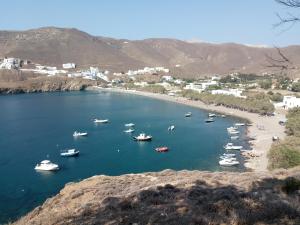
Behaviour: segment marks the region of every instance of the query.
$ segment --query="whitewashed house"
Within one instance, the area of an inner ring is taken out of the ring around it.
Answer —
[[[188,84],[183,88],[186,90],[191,90],[201,93],[204,89],[202,88],[202,84],[192,83]]]
[[[225,90],[221,89],[223,90],[213,90],[210,92],[214,95],[216,94],[227,95],[231,95],[235,97],[245,98],[247,96],[242,96],[242,94],[243,90],[239,89],[231,89]]]
[[[295,108],[296,107],[300,107],[300,98],[298,98],[294,96],[284,96],[283,99],[283,107],[287,109]]]
[[[4,58],[2,63],[0,65],[0,69],[17,69],[21,67],[21,60],[17,58]]]
[[[173,81],[173,77],[169,75],[164,75],[166,76],[162,76],[162,80],[169,82],[172,82]]]
[[[66,64],[62,64],[62,67],[65,69],[72,69],[76,68],[76,64],[74,63],[64,63]]]

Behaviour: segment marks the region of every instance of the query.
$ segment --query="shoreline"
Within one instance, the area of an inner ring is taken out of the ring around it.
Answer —
[[[244,164],[245,168],[253,171],[260,172],[268,171],[268,159],[267,155],[270,149],[273,142],[272,139],[273,136],[278,136],[281,140],[285,138],[285,127],[278,124],[279,120],[283,118],[285,114],[278,113],[274,116],[262,116],[258,114],[242,111],[235,109],[229,108],[222,106],[208,105],[200,101],[189,100],[189,99],[182,97],[177,97],[161,94],[146,92],[132,90],[128,90],[116,88],[104,88],[96,86],[93,86],[86,89],[88,90],[113,92],[125,94],[133,94],[146,97],[172,102],[185,105],[210,111],[221,113],[227,115],[245,119],[251,122],[253,125],[247,128],[247,136],[256,138],[255,140],[251,140],[248,142],[252,145],[252,150],[246,151],[241,153],[245,158],[245,162]]]

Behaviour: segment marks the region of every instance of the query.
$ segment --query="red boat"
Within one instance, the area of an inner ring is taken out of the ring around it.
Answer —
[[[160,152],[166,152],[170,149],[167,147],[157,147],[155,150],[155,151]]]

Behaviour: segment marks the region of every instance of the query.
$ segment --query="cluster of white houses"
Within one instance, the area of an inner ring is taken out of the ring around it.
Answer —
[[[143,69],[133,70],[128,70],[128,73],[127,71],[126,75],[131,76],[140,75],[149,74],[153,74],[161,72],[168,73],[170,72],[170,70],[166,68],[162,67],[144,67]]]

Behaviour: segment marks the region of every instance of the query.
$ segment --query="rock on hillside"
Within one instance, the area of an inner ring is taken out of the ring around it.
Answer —
[[[214,173],[195,171],[183,171],[177,172],[169,170],[155,173],[131,174],[113,177],[104,175],[91,177],[78,183],[69,183],[54,197],[47,200],[42,206],[38,207],[15,223],[15,225],[31,224],[56,225],[68,224],[72,225],[93,224],[190,224],[300,224],[300,194],[299,190],[300,168],[288,171],[282,170],[271,173],[254,173],[250,172],[242,173],[218,172]]]

